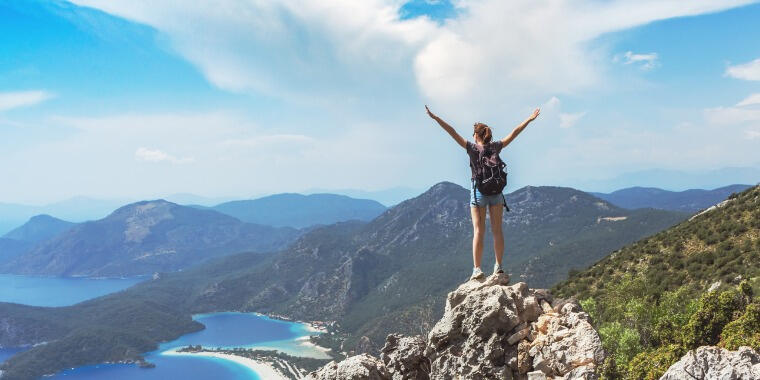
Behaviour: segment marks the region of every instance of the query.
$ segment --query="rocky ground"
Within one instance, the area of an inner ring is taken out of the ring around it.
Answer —
[[[691,351],[670,367],[660,379],[661,380],[700,379],[743,380],[760,379],[760,354],[748,347],[742,347],[735,351],[729,351],[715,346],[704,346]]]
[[[467,282],[448,295],[444,316],[433,328],[426,339],[420,336],[389,335],[379,359],[366,354],[354,356],[340,362],[332,362],[317,371],[310,373],[308,379],[322,380],[349,379],[503,379],[595,379],[595,368],[603,363],[605,356],[600,338],[591,325],[588,315],[575,303],[555,300],[546,291],[529,289],[524,282],[509,286],[507,276],[501,275]]]
[[[598,369],[604,361],[605,355],[600,337],[592,325],[589,317],[575,301],[554,299],[546,290],[530,289],[522,282],[510,286],[506,274],[466,282],[448,295],[444,315],[431,330],[427,337],[392,334],[388,336],[379,358],[366,354],[356,355],[339,362],[334,361],[309,374],[305,379],[316,380],[483,380],[489,379],[520,380],[599,379]],[[734,352],[717,347],[705,346],[689,352],[679,361],[670,367],[660,380],[703,379],[752,380],[760,379],[760,354],[746,346]]]

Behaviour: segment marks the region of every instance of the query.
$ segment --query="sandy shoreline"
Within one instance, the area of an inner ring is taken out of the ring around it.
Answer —
[[[162,352],[161,355],[174,356],[198,356],[211,357],[230,361],[246,367],[256,373],[261,379],[284,380],[288,380],[288,378],[284,376],[269,363],[235,355],[215,352],[208,352],[204,351],[200,352],[178,352],[177,349],[173,349]]]

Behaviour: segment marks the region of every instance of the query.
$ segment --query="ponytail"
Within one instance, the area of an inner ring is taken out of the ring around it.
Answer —
[[[476,123],[474,126],[474,132],[480,139],[484,144],[490,143],[492,139],[492,132],[489,126],[485,124],[481,123]]]

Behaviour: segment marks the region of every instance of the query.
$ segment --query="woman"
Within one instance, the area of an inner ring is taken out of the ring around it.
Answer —
[[[492,141],[492,133],[490,127],[482,123],[475,123],[473,135],[475,143],[464,140],[451,126],[434,114],[425,106],[428,115],[440,125],[460,146],[466,150],[470,158],[470,165],[473,172],[472,180],[473,188],[470,194],[471,213],[474,231],[472,249],[474,266],[471,279],[481,279],[484,275],[480,267],[481,263],[485,230],[486,208],[490,217],[491,230],[493,235],[495,257],[494,274],[503,273],[502,262],[504,247],[504,242],[502,230],[502,220],[504,201],[503,194],[488,195],[484,196],[478,190],[474,183],[475,173],[474,164],[478,159],[478,153],[486,149],[497,153],[513,141],[527,126],[531,122],[538,117],[540,110],[535,108],[533,114],[515,128],[508,136],[500,140]]]

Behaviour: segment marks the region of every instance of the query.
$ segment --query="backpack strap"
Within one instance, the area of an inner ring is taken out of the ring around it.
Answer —
[[[505,198],[502,192],[503,204],[507,212],[511,212],[510,208],[508,206]]]

